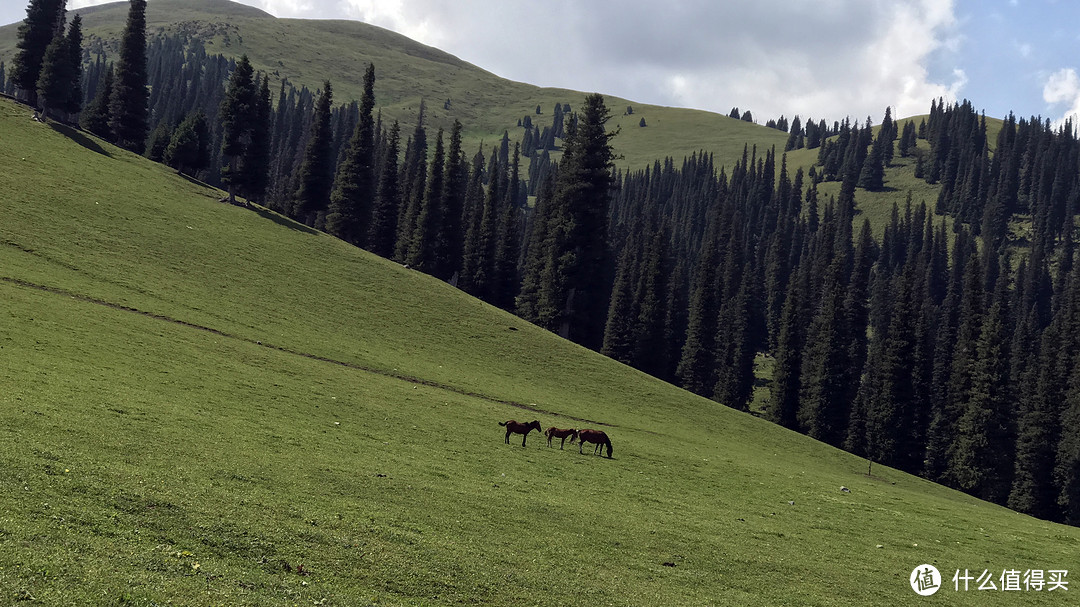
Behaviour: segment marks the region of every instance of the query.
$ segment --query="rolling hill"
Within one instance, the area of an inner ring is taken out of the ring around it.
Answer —
[[[217,203],[220,193],[76,130],[33,122],[24,108],[0,99],[0,302],[0,354],[0,597],[46,604],[546,604],[915,605],[924,601],[908,587],[908,575],[923,562],[936,565],[945,577],[941,593],[950,604],[986,605],[985,591],[952,589],[953,571],[1067,570],[1080,554],[1080,530],[1027,517],[879,465],[868,475],[864,460],[650,378],[477,301],[451,287],[275,215]],[[513,418],[562,427],[602,427],[614,442],[614,459],[549,448],[534,434],[526,447],[505,443],[496,422]],[[1070,592],[995,592],[994,603],[1060,605]]]
[[[364,70],[370,61],[377,67],[376,102],[384,117],[414,124],[421,99],[426,100],[432,127],[449,127],[456,118],[465,126],[466,149],[473,150],[480,141],[495,142],[509,129],[513,141],[521,139],[517,121],[529,114],[541,126],[551,123],[551,111],[556,102],[579,106],[586,92],[547,88],[507,80],[439,50],[378,27],[354,21],[279,19],[259,10],[225,0],[156,0],[147,5],[147,33],[182,33],[203,39],[209,52],[237,58],[246,53],[256,69],[314,90],[330,79],[338,103],[360,98]],[[783,132],[709,112],[641,104],[609,96],[606,103],[616,114],[611,124],[622,129],[615,144],[622,157],[620,167],[642,168],[667,155],[679,159],[703,149],[717,154],[718,165],[732,166],[746,144],[783,148],[787,135]],[[87,45],[97,36],[114,52],[128,12],[126,1],[74,11],[83,15]],[[0,27],[0,59],[10,61],[14,54],[17,24]],[[628,104],[635,108],[632,116],[622,115]],[[637,126],[643,116],[649,127]],[[534,115],[538,104],[544,114]]]

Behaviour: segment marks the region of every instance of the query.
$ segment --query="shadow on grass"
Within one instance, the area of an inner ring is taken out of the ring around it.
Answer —
[[[49,122],[49,125],[52,129],[90,151],[98,153],[111,158],[111,154],[103,148],[95,141],[82,132],[72,127],[54,122]]]
[[[263,208],[257,207],[250,207],[253,211],[262,217],[285,227],[308,234],[313,235],[319,234],[319,232],[305,225],[295,221]]]
[[[178,170],[177,169],[176,174],[177,175],[190,183],[194,185],[200,186],[211,190],[216,189],[204,182],[197,179]]]

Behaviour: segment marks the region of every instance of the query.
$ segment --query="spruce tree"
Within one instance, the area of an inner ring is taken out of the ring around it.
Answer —
[[[247,167],[243,166],[242,159],[251,143],[253,132],[265,126],[256,122],[256,92],[254,82],[254,71],[246,54],[241,57],[231,75],[219,111],[222,130],[222,139],[221,154],[226,163],[221,172],[222,181],[227,185],[230,201],[235,203],[235,196],[238,191],[242,192],[244,186],[247,181],[245,173]]]
[[[563,156],[557,178],[553,203],[554,216],[558,218],[557,236],[552,242],[553,250],[548,252],[550,261],[558,266],[545,269],[546,280],[542,286],[550,305],[562,308],[548,327],[591,349],[599,349],[603,337],[604,317],[607,310],[611,268],[607,229],[607,220],[610,191],[613,185],[612,173],[614,154],[610,141],[617,133],[605,130],[610,114],[601,95],[593,94],[587,97],[581,114],[568,122]]]
[[[330,202],[330,209],[327,219],[327,229],[330,233],[359,246],[363,246],[369,226],[376,187],[375,178],[375,152],[374,147],[375,127],[373,113],[375,103],[374,94],[375,71],[373,64],[369,64],[364,76],[364,89],[360,103],[358,120],[343,161],[339,164]]]
[[[465,233],[464,222],[465,202],[468,183],[468,168],[462,152],[462,124],[455,120],[451,133],[450,142],[445,164],[445,176],[443,180],[442,204],[444,212],[439,227],[436,258],[437,262],[436,276],[445,280],[451,280],[460,272],[464,246]]]
[[[829,265],[822,286],[822,298],[808,329],[801,366],[800,399],[797,415],[799,426],[811,437],[835,445],[841,445],[845,437],[849,419],[849,404],[846,399],[847,391],[843,378],[848,367],[846,356],[848,348],[842,312],[845,289],[840,277],[841,265],[839,259]]]
[[[263,126],[252,130],[248,145],[242,158],[245,173],[244,186],[244,196],[250,201],[263,202],[269,182],[269,176],[271,157],[271,126],[272,111],[268,81],[269,76],[261,78],[261,83],[256,94],[254,108],[255,124]]]
[[[172,127],[166,122],[162,120],[151,132],[148,141],[146,150],[143,154],[150,160],[156,162],[162,162],[164,159],[164,155],[172,136]]]
[[[1063,515],[1062,522],[1072,525],[1080,525],[1080,365],[1075,365],[1070,379],[1069,387],[1061,416],[1061,437],[1057,447],[1054,475],[1055,484],[1060,488],[1057,501]]]
[[[797,413],[799,400],[802,354],[806,321],[801,315],[803,292],[799,287],[803,281],[794,274],[788,284],[781,315],[774,366],[774,377],[770,399],[766,414],[770,420],[787,428],[794,429],[798,428]]]
[[[295,196],[294,215],[307,225],[317,227],[327,208],[331,189],[333,168],[331,118],[332,90],[330,81],[325,81],[322,91],[315,106],[310,135],[298,177],[299,184]]]
[[[639,278],[635,296],[639,311],[638,313],[633,366],[655,377],[667,379],[669,365],[667,342],[676,342],[675,336],[669,333],[668,320],[669,311],[668,306],[669,290],[675,290],[673,281],[669,278],[671,271],[668,255],[670,232],[666,225],[656,226],[654,218],[651,236],[647,236],[640,263]]]
[[[620,256],[611,295],[605,328],[605,333],[601,353],[626,364],[632,364],[638,311],[634,295],[634,289],[639,261],[638,232],[634,231],[628,238]]]
[[[19,26],[17,32],[18,41],[16,45],[17,50],[11,69],[11,80],[15,87],[26,93],[26,98],[32,105],[37,106],[37,91],[43,62],[48,48],[60,31],[65,13],[65,0],[31,0],[26,9],[26,18]]]
[[[1033,516],[1046,519],[1052,518],[1058,513],[1058,501],[1061,496],[1054,482],[1055,463],[1060,446],[1056,435],[1061,421],[1056,401],[1060,396],[1057,392],[1059,346],[1061,341],[1057,324],[1051,324],[1044,332],[1040,341],[1039,363],[1029,371],[1037,378],[1033,383],[1035,390],[1023,396],[1017,427],[1016,451],[1013,481],[1007,503],[1008,507]]]
[[[746,411],[752,394],[754,380],[753,365],[755,354],[753,343],[753,304],[750,284],[754,279],[748,263],[742,274],[742,280],[735,295],[726,301],[721,308],[717,343],[717,381],[713,391],[713,398],[729,407]]]
[[[72,54],[68,45],[68,38],[59,32],[53,38],[47,48],[41,64],[40,74],[37,84],[37,104],[44,118],[53,117],[54,113],[63,111],[67,106],[72,93],[70,89],[74,75],[74,68],[70,60]]]
[[[187,116],[172,133],[169,143],[164,152],[164,162],[182,173],[194,176],[209,164],[209,152],[210,136],[205,113],[201,110],[196,110]]]
[[[417,216],[415,228],[412,235],[406,259],[406,263],[411,267],[432,275],[437,269],[438,264],[437,253],[437,245],[439,226],[442,220],[443,208],[443,187],[445,158],[444,133],[441,127],[437,133],[433,156],[420,210]]]
[[[99,83],[93,100],[81,116],[81,125],[87,130],[104,139],[112,140],[112,133],[110,127],[109,101],[114,82],[114,71],[111,64]]]
[[[467,292],[482,299],[489,300],[494,288],[494,265],[498,236],[498,221],[502,198],[500,184],[506,181],[499,176],[503,171],[498,161],[498,157],[494,156],[489,167],[489,182],[486,194],[474,214],[474,219],[467,233],[461,278],[461,287]]]
[[[424,125],[426,106],[421,100],[416,126],[407,145],[400,180],[402,190],[398,221],[398,234],[394,252],[394,259],[403,262],[407,257],[416,223],[423,201],[423,195],[426,185],[428,148],[426,130]]]
[[[77,114],[82,110],[83,102],[83,96],[82,43],[83,39],[82,30],[82,16],[76,13],[73,17],[68,29],[67,40],[67,49],[70,54],[68,58],[69,64],[68,74],[69,78],[69,93],[63,107],[64,111],[71,115]]]
[[[541,284],[541,277],[547,257],[547,249],[549,242],[549,221],[551,217],[551,203],[554,187],[554,176],[549,173],[541,182],[537,191],[536,201],[528,221],[524,263],[521,286],[516,302],[515,314],[528,321],[539,325],[539,299]]]
[[[145,19],[146,0],[131,0],[126,25],[121,38],[119,59],[116,65],[115,79],[110,100],[110,129],[118,146],[136,152],[141,152],[144,148],[147,131],[147,104],[148,100],[147,79]]]
[[[716,356],[715,343],[719,310],[716,276],[718,259],[715,231],[712,237],[707,236],[698,262],[692,291],[690,296],[686,337],[676,371],[680,386],[699,395],[712,396],[716,381]],[[710,230],[717,229],[713,225]]]
[[[386,145],[377,192],[373,207],[371,224],[367,238],[368,248],[374,253],[388,258],[392,255],[397,234],[397,221],[399,213],[400,195],[398,162],[400,139],[400,126],[396,120],[391,126]]]
[[[891,142],[885,142],[883,136],[885,131],[883,126],[878,137],[874,141],[869,154],[865,157],[857,184],[860,187],[873,191],[881,190],[884,186],[884,173],[885,155],[883,150],[886,145],[891,146]]]
[[[947,475],[957,488],[987,500],[1002,504],[1007,498],[1011,481],[1013,441],[1011,427],[1012,413],[1010,405],[1011,397],[1009,388],[1005,326],[1004,289],[999,289],[982,325],[977,343],[969,392],[959,406],[960,414],[956,422],[956,435],[950,447]]]

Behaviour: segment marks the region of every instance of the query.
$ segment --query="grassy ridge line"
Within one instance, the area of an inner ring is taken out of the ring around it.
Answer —
[[[29,288],[102,306],[210,333],[218,336],[241,341],[289,354],[403,381],[412,384],[425,386],[520,409],[534,413],[561,417],[567,419],[607,427],[619,427],[614,424],[548,411],[533,404],[527,404],[504,399],[421,378],[389,372],[385,370],[299,351],[287,347],[230,334],[224,331],[155,313],[147,312],[135,308],[72,292],[56,287],[38,284],[12,277],[0,276],[0,280],[22,287]]]

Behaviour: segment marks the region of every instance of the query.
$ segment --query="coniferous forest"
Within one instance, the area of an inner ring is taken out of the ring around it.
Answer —
[[[196,38],[159,34],[146,38],[143,0],[134,0],[116,63],[110,62],[100,39],[83,44],[79,18],[66,22],[63,0],[31,0],[20,34],[19,53],[0,87],[33,105],[43,119],[64,120],[229,192],[435,277],[582,345],[730,407],[749,411],[755,383],[755,359],[764,355],[775,361],[767,403],[757,415],[845,450],[1042,518],[1080,525],[1080,264],[1075,261],[1075,218],[1080,209],[1080,144],[1071,125],[1009,115],[993,142],[972,103],[934,102],[922,123],[894,121],[888,108],[880,125],[781,118],[769,125],[790,132],[787,149],[818,149],[813,169],[789,171],[783,150],[747,148],[735,166],[716,166],[707,151],[682,159],[664,158],[642,171],[617,171],[605,100],[597,94],[555,105],[550,125],[533,124],[533,115],[489,149],[463,150],[461,123],[430,133],[422,106],[413,124],[385,123],[377,111],[378,66],[366,65],[363,98],[339,104],[330,81],[314,91],[256,72],[248,61],[209,54]],[[880,190],[894,157],[915,157],[916,177],[941,186],[939,199],[897,205],[879,237],[854,203],[857,189]],[[818,194],[823,181],[840,183],[836,197]],[[735,107],[731,116],[753,121]]]

